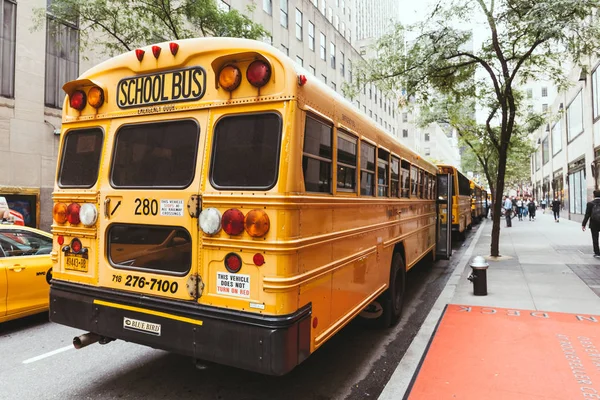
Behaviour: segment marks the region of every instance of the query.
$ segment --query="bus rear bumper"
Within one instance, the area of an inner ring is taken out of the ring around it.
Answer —
[[[205,306],[192,302],[169,300],[63,282],[53,280],[50,292],[50,321],[88,331],[108,338],[119,339],[181,354],[204,360],[271,375],[284,375],[310,355],[310,337],[311,305],[309,304],[292,314],[281,316],[260,315]],[[132,320],[144,322],[139,330],[132,326]]]

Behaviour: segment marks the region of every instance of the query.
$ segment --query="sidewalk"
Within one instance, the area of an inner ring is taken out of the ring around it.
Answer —
[[[550,213],[542,214],[539,209],[536,221],[513,219],[511,229],[501,222],[500,259],[490,259],[491,220],[484,221],[410,347],[380,396],[380,400],[408,398],[413,399],[473,398],[500,399],[539,399],[600,398],[600,259],[594,259],[589,229],[582,233],[580,223],[562,219],[557,224]],[[468,264],[477,255],[485,255],[489,265],[487,272],[488,296],[473,296],[473,284],[466,279],[472,271]]]

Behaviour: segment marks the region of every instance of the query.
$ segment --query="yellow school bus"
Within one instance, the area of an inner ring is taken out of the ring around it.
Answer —
[[[162,43],[131,51],[100,64],[63,86],[66,93],[56,179],[53,196],[54,271],[50,315],[52,321],[90,332],[73,339],[76,347],[120,339],[223,364],[274,375],[286,374],[359,314],[374,325],[390,326],[400,319],[407,271],[425,256],[435,254],[436,216],[435,193],[437,168],[401,144],[353,106],[276,49],[261,42],[227,38],[201,38]]]
[[[484,192],[482,187],[472,180],[470,180],[471,207],[472,221],[479,221],[483,218],[485,210],[485,201],[483,195]],[[487,193],[486,196],[487,199]]]
[[[464,231],[472,226],[471,201],[471,191],[470,180],[455,167],[450,165],[438,165],[439,174],[450,174],[453,183],[452,188],[452,231],[457,232],[460,236],[464,236]]]

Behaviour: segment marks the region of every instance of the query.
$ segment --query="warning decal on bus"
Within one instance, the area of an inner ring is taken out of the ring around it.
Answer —
[[[183,200],[179,199],[160,199],[160,216],[184,216],[184,204]]]
[[[217,272],[217,293],[232,296],[248,298],[250,297],[250,276],[248,275],[235,274],[224,272]]]

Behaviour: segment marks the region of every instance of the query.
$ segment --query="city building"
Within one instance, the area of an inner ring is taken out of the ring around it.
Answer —
[[[537,148],[531,158],[531,181],[537,198],[549,201],[557,197],[562,203],[562,216],[577,221],[582,221],[586,204],[593,196],[593,190],[599,188],[600,170],[600,95],[598,90],[600,81],[599,59],[594,59],[589,65],[589,72],[584,71],[579,67],[573,67],[568,75],[571,85],[568,89],[557,94],[548,107],[549,116],[546,124],[534,134],[534,138]],[[539,96],[544,97],[544,86]]]

